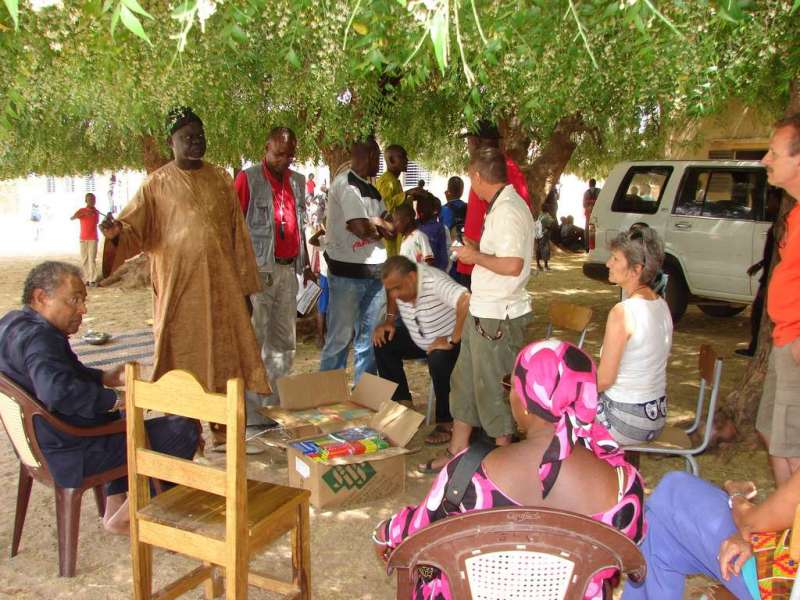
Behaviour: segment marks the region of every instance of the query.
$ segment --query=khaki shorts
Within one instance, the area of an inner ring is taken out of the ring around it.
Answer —
[[[490,336],[502,331],[502,337],[497,340],[489,340],[478,332],[473,316],[469,314],[464,325],[460,353],[451,377],[450,410],[454,419],[485,430],[488,435],[494,438],[514,433],[515,428],[507,397],[502,386],[502,377],[512,371],[515,360],[525,341],[525,331],[532,318],[532,312],[515,319],[505,320],[481,318],[480,323],[485,333]]]
[[[767,372],[757,416],[756,429],[767,439],[770,456],[791,458],[800,457],[800,367],[792,358],[791,343],[781,347],[773,347],[769,356]]]

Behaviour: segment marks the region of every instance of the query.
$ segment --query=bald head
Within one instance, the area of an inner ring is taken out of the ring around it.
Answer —
[[[297,142],[294,132],[289,127],[275,127],[269,133],[266,146],[265,161],[268,169],[278,178],[282,178],[294,159],[296,150]]]
[[[374,138],[371,137],[366,140],[357,142],[351,147],[351,169],[358,175],[363,178],[367,178],[376,176],[379,170],[380,152],[380,148]]]

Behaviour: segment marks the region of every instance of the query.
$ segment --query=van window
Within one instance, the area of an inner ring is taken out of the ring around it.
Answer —
[[[672,172],[672,167],[662,166],[632,167],[625,176],[612,203],[611,211],[616,212],[644,214],[655,214],[658,210],[663,192],[667,182]]]
[[[693,168],[688,169],[674,211],[677,215],[698,216],[744,220],[753,220],[760,216],[765,189],[765,173],[761,170],[733,170]]]

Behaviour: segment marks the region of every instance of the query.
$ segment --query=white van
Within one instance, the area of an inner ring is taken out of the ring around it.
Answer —
[[[743,311],[757,293],[759,276],[749,277],[746,272],[749,266],[761,260],[767,232],[777,212],[781,191],[767,184],[766,169],[756,161],[714,160],[624,162],[616,165],[608,177],[595,205],[587,229],[590,252],[583,267],[586,277],[608,282],[608,270],[605,264],[609,256],[608,244],[620,232],[637,223],[645,223],[657,231],[664,241],[666,253],[663,269],[669,277],[665,295],[675,323],[685,312],[688,302],[694,302],[707,314],[713,316],[731,316]]]

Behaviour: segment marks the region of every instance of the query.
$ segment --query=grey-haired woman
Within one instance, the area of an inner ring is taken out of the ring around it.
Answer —
[[[606,264],[609,269],[609,281],[620,286],[624,300],[615,305],[608,315],[598,372],[598,390],[600,394],[597,416],[620,444],[634,444],[654,440],[665,426],[667,410],[666,391],[666,367],[672,343],[673,325],[667,302],[654,291],[660,276],[664,255],[663,243],[656,232],[650,228],[637,228],[620,234],[610,244],[611,255]]]

